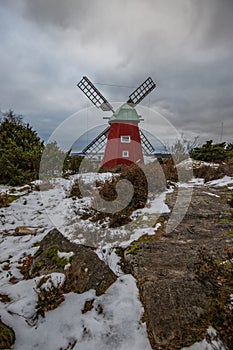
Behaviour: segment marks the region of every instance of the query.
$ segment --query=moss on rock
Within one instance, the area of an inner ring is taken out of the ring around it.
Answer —
[[[56,264],[57,268],[58,267],[64,268],[69,261],[70,260],[64,257],[61,257],[61,259],[58,255],[58,250],[59,250],[58,246],[52,246],[48,248],[45,253],[47,258],[51,259],[52,262]]]

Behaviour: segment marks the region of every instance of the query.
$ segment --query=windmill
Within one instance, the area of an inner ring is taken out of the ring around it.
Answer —
[[[106,99],[87,77],[85,75],[77,85],[96,107],[106,111],[112,112],[112,116],[104,119],[108,119],[109,126],[106,128],[83,149],[83,154],[91,154],[96,153],[102,149],[107,139],[107,142],[104,155],[102,162],[102,167],[107,168],[114,168],[118,165],[123,164],[129,165],[133,163],[143,162],[143,152],[148,155],[152,154],[155,150],[143,131],[139,129],[138,125],[142,119],[140,115],[136,112],[135,106],[143,100],[156,86],[156,85],[150,77],[145,80],[138,88],[131,93],[127,102],[115,111],[111,105]]]

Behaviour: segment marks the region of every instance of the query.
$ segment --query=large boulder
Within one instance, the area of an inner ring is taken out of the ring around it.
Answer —
[[[92,248],[83,245],[72,243],[60,233],[57,229],[52,229],[43,239],[40,243],[38,250],[34,255],[32,267],[30,273],[30,277],[49,274],[53,272],[61,272],[65,274],[66,278],[64,289],[65,292],[73,292],[82,293],[91,289],[95,289],[97,295],[103,294],[111,284],[116,281],[117,277],[114,273],[103,261],[99,259],[97,255]]]

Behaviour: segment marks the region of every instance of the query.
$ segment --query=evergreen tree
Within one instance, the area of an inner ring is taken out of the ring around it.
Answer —
[[[43,143],[37,134],[29,124],[23,123],[21,116],[17,115],[11,110],[5,113],[1,113],[0,126],[0,183],[4,184],[17,185],[22,184],[35,179],[38,178],[38,175],[41,157],[44,147]]]
[[[233,159],[233,143],[229,143],[226,148],[227,158],[229,158]]]
[[[223,161],[232,156],[233,147],[232,144],[228,144],[227,146],[225,142],[214,144],[212,140],[208,140],[207,142],[200,147],[195,148],[190,152],[190,156],[194,159],[196,160],[200,160],[209,162],[214,161]]]

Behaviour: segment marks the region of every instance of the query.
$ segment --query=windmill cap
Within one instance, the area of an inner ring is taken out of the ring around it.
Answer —
[[[131,106],[127,103],[125,103],[119,108],[113,114],[109,121],[109,123],[116,121],[131,122],[138,122],[141,120],[141,116],[139,115],[138,114],[134,107]]]

